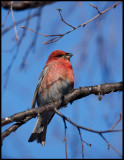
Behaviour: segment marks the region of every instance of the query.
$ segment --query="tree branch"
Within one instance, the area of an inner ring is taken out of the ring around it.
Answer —
[[[98,15],[97,15],[86,22],[76,27],[74,27],[70,24],[66,22],[63,18],[61,12],[63,11],[60,9],[56,9],[58,10],[62,21],[67,25],[73,28],[73,29],[67,32],[62,34],[50,35],[41,34],[36,32],[32,29],[28,29],[27,27],[21,26],[21,28],[26,29],[27,29],[33,32],[41,35],[47,37],[51,37],[51,36],[55,37],[45,42],[44,44],[47,44],[55,42],[62,38],[64,36],[81,27],[85,27],[86,25],[87,24],[100,16],[111,9],[111,8],[115,8],[117,5],[121,3],[121,1],[118,2],[105,10],[101,12],[99,11],[98,7],[96,7],[92,4],[90,2],[90,5],[96,9],[97,9],[98,13]]]
[[[73,125],[78,129],[82,145],[82,158],[84,158],[83,147],[83,141],[80,130],[81,129],[99,134],[105,141],[108,145],[108,149],[110,145],[120,156],[122,156],[117,150],[117,149],[108,142],[103,135],[104,133],[117,132],[122,131],[121,129],[115,130],[112,129],[119,123],[122,118],[121,113],[119,119],[113,126],[113,127],[108,130],[100,131],[95,130],[81,126],[75,123],[68,118],[61,114],[58,110],[61,106],[65,106],[66,105],[70,102],[72,103],[73,101],[87,96],[91,94],[100,95],[109,94],[107,93],[121,91],[123,90],[123,84],[122,82],[118,82],[116,83],[107,83],[99,85],[87,87],[81,87],[77,89],[76,89],[71,93],[70,93],[67,95],[62,99],[44,106],[37,108],[33,108],[30,110],[29,110],[12,115],[14,116],[7,117],[2,119],[2,126],[12,122],[15,121],[17,121],[17,123],[16,123],[2,133],[1,140],[1,145],[3,141],[5,137],[6,137],[10,134],[16,130],[22,125],[31,119],[36,117],[38,113],[39,114],[40,114],[46,111],[51,111],[51,110],[58,114],[60,116],[61,116],[64,122],[65,130],[65,136],[64,138],[65,144],[66,158],[68,158],[67,153],[67,145],[66,130],[67,126],[66,125],[66,120]],[[89,144],[84,141],[84,142],[90,146],[92,145],[90,144]]]
[[[79,131],[80,138],[82,143],[82,158],[84,158],[83,149],[83,141],[81,135],[80,129],[84,129],[84,130],[96,133],[100,135],[105,141],[108,145],[108,149],[109,147],[110,145],[115,151],[117,153],[122,157],[123,156],[119,153],[121,152],[118,152],[116,148],[109,143],[103,135],[105,133],[111,132],[114,131],[114,132],[123,131],[121,130],[111,130],[113,129],[102,131],[98,131],[83,127],[84,126],[80,126],[70,120],[70,118],[68,118],[63,115],[55,108],[54,110],[55,112],[56,113],[63,118],[64,116],[64,120],[66,120],[70,123],[76,127],[77,127],[77,128]],[[118,120],[117,122],[114,124],[117,124]]]
[[[1,146],[2,144],[2,143],[5,137],[6,137],[11,134],[11,133],[15,131],[21,126],[31,119],[33,118],[33,116],[29,116],[27,117],[23,120],[19,122],[16,123],[6,130],[1,134]]]
[[[0,26],[3,27],[7,18],[9,14],[9,11],[11,10],[8,10],[7,14],[2,25]],[[13,25],[12,26],[13,28]]]
[[[19,39],[16,27],[13,13],[13,1],[11,1],[10,4],[10,9],[12,17],[14,27],[16,36],[16,40],[18,41],[18,46],[19,44]]]
[[[121,130],[109,130],[99,131],[88,128],[81,126],[77,124],[70,120],[70,118],[68,118],[63,115],[62,115],[55,107],[54,112],[56,113],[63,118],[63,117],[64,116],[65,121],[66,120],[73,125],[78,128],[88,131],[93,132],[99,134],[113,132],[119,132],[123,130],[119,129]]]
[[[108,142],[106,138],[101,134],[100,135],[108,145],[108,150],[111,145],[111,149],[112,147],[114,151],[115,149],[116,154],[117,153],[122,157],[121,153],[112,145]]]
[[[83,141],[81,133],[80,128],[78,128],[79,133],[82,145],[82,159],[84,159],[84,150]]]
[[[118,121],[109,129],[112,130],[116,127],[114,126],[118,126],[117,125],[122,119],[122,114],[120,112],[120,117]]]
[[[29,21],[28,20],[33,18],[34,17],[39,16],[39,12],[38,14],[37,12],[33,14],[26,17],[27,18],[22,18],[22,19],[16,22],[15,21],[15,25],[17,25],[25,21]],[[2,35],[6,33],[11,29],[13,28],[13,24],[3,30],[2,33]],[[5,24],[5,19],[4,22]]]
[[[23,112],[18,113],[13,115],[9,117],[3,118],[1,124],[2,126],[10,123],[14,121],[18,121],[17,122],[24,119],[28,116],[32,116],[43,113],[43,112],[48,111],[54,110],[55,108],[58,109],[62,107],[62,106],[66,106],[69,102],[71,103],[76,100],[87,96],[91,94],[99,95],[103,95],[108,94],[111,92],[123,91],[123,82],[118,82],[116,83],[107,83],[99,85],[92,86],[86,87],[81,87],[68,94],[61,99],[55,102],[53,102],[44,106],[38,108],[34,108],[30,110],[29,109]]]
[[[18,11],[19,11],[32,8],[42,7],[48,4],[50,4],[55,2],[57,1],[13,1],[13,10]],[[3,6],[5,9],[9,9],[11,4],[11,1],[1,1],[2,8]]]
[[[65,142],[65,147],[66,155],[66,159],[68,159],[67,152],[67,144],[66,131],[67,127],[66,122],[64,116],[62,117],[63,119],[65,130],[65,136],[63,141]]]

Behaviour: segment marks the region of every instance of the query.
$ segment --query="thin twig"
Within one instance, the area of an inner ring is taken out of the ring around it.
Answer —
[[[122,120],[122,114],[120,112],[120,117],[118,121],[112,126],[110,130],[113,130],[118,123]]]
[[[82,159],[84,159],[84,150],[83,141],[81,133],[80,128],[78,128],[79,133],[82,145]]]
[[[16,49],[16,50],[10,62],[10,63],[7,68],[5,72],[5,76],[4,87],[3,85],[4,91],[6,89],[8,82],[10,72],[13,65],[18,55],[19,51],[19,46],[17,49],[15,45],[13,48],[14,49]],[[26,20],[25,23],[26,26],[28,26],[30,18],[32,18],[34,16],[38,16],[39,14],[39,12],[38,12],[34,14],[30,15],[31,11],[30,10],[29,15],[26,19],[23,19],[17,22],[16,25],[20,23],[25,20]],[[21,45],[21,43],[27,32],[25,31],[27,30],[23,30],[23,31],[20,38],[19,42]],[[23,65],[27,63],[25,63],[24,62],[26,62],[26,60],[25,56],[23,56]],[[10,26],[10,28],[8,26],[8,30],[9,29],[11,29],[11,27],[14,27],[12,26],[14,25]],[[33,41],[37,42],[35,40],[37,39],[33,38]],[[30,47],[29,45],[29,48],[32,48],[32,43]],[[28,50],[27,52],[29,52]],[[6,30],[7,32],[7,29]]]
[[[22,26],[19,26],[23,29],[25,29],[30,30],[30,31],[43,36],[46,37],[52,36],[51,37],[53,36],[58,37],[59,36],[63,36],[63,34],[50,35],[42,34],[35,31],[33,29]]]
[[[37,32],[32,29],[22,26],[20,26],[21,28],[29,30],[37,34],[41,35],[45,37],[47,37],[52,36],[50,37],[55,36],[55,38],[53,38],[45,42],[44,44],[47,44],[55,42],[62,38],[64,36],[62,34],[52,35],[48,35],[42,34]]]
[[[91,147],[92,145],[93,144],[87,143],[87,142],[83,140],[84,143]]]
[[[28,47],[25,53],[24,57],[25,61],[30,53],[30,51],[33,47],[34,49],[35,43],[36,45],[38,35],[36,34],[35,34],[32,40],[32,41]],[[37,34],[40,29],[40,25],[39,21],[41,21],[41,13],[42,9],[43,8],[39,7],[37,12],[38,12],[39,17],[38,15],[37,20],[36,28]],[[22,63],[20,65],[20,69],[24,68],[25,66],[25,64],[23,60]]]
[[[101,13],[98,8],[99,7],[95,6],[91,3],[90,4],[91,6],[97,10],[100,15]]]
[[[3,85],[4,91],[6,89],[8,82],[10,71],[12,67],[13,63],[14,65],[15,58],[16,60],[18,53],[17,55],[19,48],[20,47],[16,48],[14,46],[14,49],[16,49],[14,54],[5,72],[4,71],[4,75],[7,77],[5,77],[4,86]]]
[[[66,155],[66,159],[68,159],[67,152],[67,145],[66,132],[67,127],[66,122],[64,116],[63,117],[64,124],[65,130],[65,136],[63,141],[65,142],[65,147]]]
[[[28,20],[36,16],[39,16],[39,12],[38,14],[37,12],[33,14],[28,16],[28,17],[22,19],[16,22],[15,23],[16,26],[23,22]],[[11,29],[13,28],[13,25],[10,25],[10,26],[6,28],[2,31],[2,35],[6,33]]]
[[[68,23],[64,20],[61,13],[62,11],[62,9],[56,9],[58,10],[62,21],[67,25],[74,29],[76,28],[74,27]]]
[[[17,40],[19,45],[20,45],[19,40],[18,34],[16,28],[14,17],[13,13],[12,4],[13,6],[13,1],[11,1],[11,5],[10,9],[12,16],[13,23],[16,35],[16,40]]]
[[[11,10],[8,10],[7,14],[2,25],[0,26],[3,27],[7,18],[9,14],[9,11]]]
[[[122,154],[113,146],[112,146],[102,134],[101,132],[100,135],[105,141],[108,145],[108,150],[111,145],[111,149],[112,147],[114,151],[122,157]]]
[[[66,120],[73,125],[78,128],[83,129],[87,131],[88,131],[100,134],[102,133],[115,132],[119,132],[123,130],[119,129],[121,130],[109,130],[99,131],[88,128],[81,126],[77,124],[70,120],[71,119],[66,117],[63,115],[55,108],[54,111],[56,113],[63,118],[63,116],[64,116],[65,120]]]

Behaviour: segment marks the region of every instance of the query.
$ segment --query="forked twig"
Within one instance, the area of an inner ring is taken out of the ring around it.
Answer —
[[[50,35],[43,34],[35,32],[33,29],[29,29],[23,26],[21,26],[21,28],[30,30],[31,31],[40,35],[47,37],[51,37],[52,36],[56,38],[53,38],[45,42],[44,44],[47,44],[55,42],[62,38],[64,36],[81,27],[85,27],[86,25],[87,24],[100,16],[111,9],[111,8],[115,8],[117,5],[121,3],[121,1],[118,2],[105,10],[101,12],[99,11],[98,7],[96,7],[92,4],[90,2],[90,5],[96,9],[97,9],[97,10],[99,14],[94,17],[86,22],[76,27],[74,27],[68,23],[64,20],[61,13],[63,11],[60,9],[56,9],[59,11],[61,19],[64,23],[72,28],[73,29],[67,32],[62,34]]]
[[[91,2],[90,5],[97,10],[100,15],[102,14],[99,10],[97,6],[94,6]]]
[[[111,146],[116,153],[117,153],[122,157],[121,153],[119,151],[118,152],[116,148],[109,143],[103,135],[104,133],[115,131],[111,130],[103,131],[98,131],[90,129],[87,129],[81,126],[80,126],[73,122],[68,118],[63,115],[55,108],[54,110],[55,112],[56,113],[63,118],[64,116],[64,120],[66,120],[76,127],[78,128],[81,141],[82,141],[81,133],[79,129],[83,129],[91,132],[94,132],[100,135],[105,141],[108,145],[108,148]],[[83,143],[82,145],[82,157],[83,155]],[[118,131],[120,130],[114,130],[117,131]]]

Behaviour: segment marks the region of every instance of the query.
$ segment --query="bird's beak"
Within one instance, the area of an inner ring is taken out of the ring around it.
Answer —
[[[73,55],[74,54],[68,53],[66,53],[66,59],[70,59]]]

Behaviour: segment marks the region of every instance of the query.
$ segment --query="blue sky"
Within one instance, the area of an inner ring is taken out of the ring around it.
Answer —
[[[58,41],[44,46],[44,42],[50,39],[39,35],[37,37],[36,44],[34,48],[28,52],[27,58],[25,58],[26,64],[23,68],[21,66],[27,50],[35,35],[36,34],[27,30],[26,34],[20,45],[18,53],[17,50],[17,41],[15,41],[15,33],[14,28],[2,36],[2,98],[2,118],[13,115],[13,114],[24,111],[31,107],[32,98],[41,72],[51,52],[57,49],[72,53],[74,55],[71,59],[71,63],[73,67],[75,78],[75,82],[74,89],[81,87],[101,84],[104,83],[113,83],[122,81],[122,2],[114,10],[113,8],[93,21],[89,23],[84,27],[76,30],[65,36]],[[62,118],[57,115],[55,115],[48,127],[46,143],[45,148],[35,142],[31,143],[28,143],[28,139],[36,123],[36,118],[31,120],[22,126],[15,132],[4,139],[2,149],[2,158],[65,158],[65,145],[63,141],[64,137],[64,124]],[[119,118],[119,115],[122,110],[122,92],[114,92],[104,96],[100,102],[97,95],[92,95],[73,102],[73,104],[65,108],[60,110],[61,113],[68,117],[77,124],[97,130],[107,130],[111,128]],[[72,29],[61,21],[59,13],[56,9],[61,8],[64,20],[76,27],[77,26],[84,23],[98,14],[98,13],[95,9],[91,7],[89,3],[92,3],[102,11],[114,4],[115,2],[100,1],[98,2],[80,2],[81,6],[77,1],[69,2],[57,2],[46,6],[42,8],[41,17],[39,21],[40,27],[39,33],[48,34],[57,34],[64,33]],[[81,130],[83,140],[93,145],[90,147],[84,143],[84,158],[121,158],[112,148],[108,149],[106,142],[97,134]],[[81,147],[81,142],[77,128],[67,122],[67,149],[69,158],[82,158]],[[108,133],[104,134],[107,140],[122,154],[122,132],[116,133]],[[30,13],[34,13],[38,10],[36,9],[14,12],[15,22],[25,17]],[[29,22],[28,27],[36,31],[37,22],[37,18],[35,17]],[[19,37],[21,37],[23,30],[20,26],[26,26],[26,22],[24,22],[16,26]],[[6,21],[3,30],[12,24],[12,18],[10,12]],[[8,11],[2,8],[1,10],[2,16],[2,24]],[[3,132],[14,123],[1,127]],[[115,129],[122,129],[122,122],[120,122]],[[8,74],[6,74],[9,64],[11,67]],[[14,56],[15,58],[12,65],[10,65]]]

